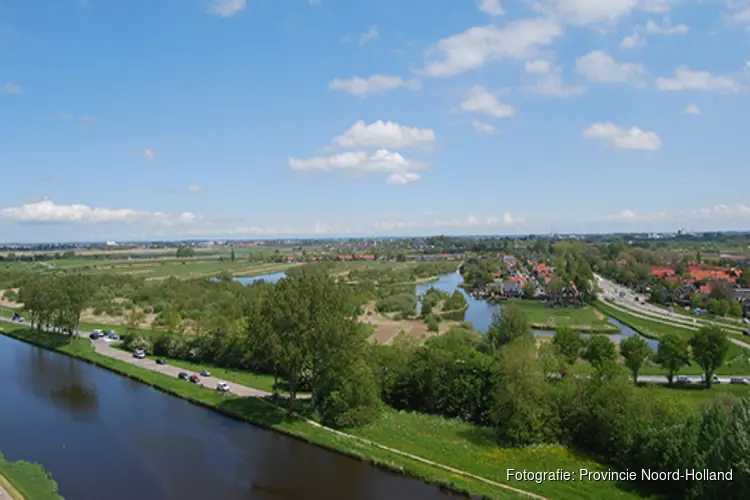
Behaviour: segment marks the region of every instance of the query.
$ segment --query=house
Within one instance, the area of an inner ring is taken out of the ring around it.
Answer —
[[[508,280],[503,280],[501,284],[501,291],[502,295],[509,297],[520,297],[523,295],[524,287],[524,283],[519,280],[510,279]]]
[[[580,303],[581,296],[575,284],[571,280],[571,282],[562,287],[562,288],[553,298],[555,304],[564,307],[569,307],[581,304]]]
[[[738,301],[742,304],[745,317],[750,317],[750,288],[738,288],[733,291],[733,299]]]

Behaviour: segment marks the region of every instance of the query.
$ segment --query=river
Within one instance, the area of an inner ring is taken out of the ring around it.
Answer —
[[[0,335],[0,448],[8,460],[24,460],[42,463],[59,484],[61,494],[68,500],[131,500],[135,498],[151,498],[163,500],[202,500],[210,498],[225,500],[341,500],[439,499],[458,498],[419,481],[394,475],[366,464],[281,435],[233,420],[108,371],[58,353],[44,350]]]

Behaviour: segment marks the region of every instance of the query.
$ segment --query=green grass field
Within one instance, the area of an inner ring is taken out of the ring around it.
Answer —
[[[603,301],[594,302],[595,307],[605,314],[615,319],[625,325],[637,331],[646,337],[657,340],[667,333],[674,332],[688,337],[693,335],[694,331],[689,329],[662,323],[634,316],[615,308]]]
[[[507,483],[506,468],[540,471],[563,469],[577,472],[581,468],[601,471],[602,465],[562,447],[541,447],[524,449],[504,448],[497,445],[490,430],[438,417],[388,411],[375,424],[348,431],[353,434],[361,436],[386,446],[491,479],[560,500],[613,498],[618,499],[641,498],[638,494],[622,490],[615,482],[581,482]],[[485,482],[438,468],[383,449],[368,443],[351,439],[312,425],[258,399],[226,397],[214,391],[95,353],[86,339],[76,339],[71,343],[58,335],[35,332],[9,324],[6,328],[7,335],[85,360],[153,386],[165,392],[243,419],[249,422],[301,438],[308,441],[421,479],[427,482],[445,485],[456,491],[498,499],[520,499],[525,497]]]
[[[742,330],[750,328],[750,325],[744,324],[739,320],[728,318],[719,317],[707,314],[697,314],[692,308],[687,310],[680,307],[674,307],[673,312],[685,317],[685,319],[696,320],[702,324],[710,321],[728,329],[734,331],[741,332]],[[651,304],[666,311],[667,311],[669,307],[656,304]]]
[[[580,332],[611,333],[619,333],[619,328],[607,322],[607,318],[593,307],[585,305],[581,307],[553,307],[543,302],[528,300],[515,300],[505,303],[517,306],[525,312],[534,329],[553,330],[558,327],[566,326]]]
[[[62,498],[58,493],[58,485],[51,476],[47,473],[42,465],[24,461],[10,462],[5,459],[0,451],[0,486],[6,486],[3,481],[3,478],[9,482],[11,488],[16,490],[23,498],[16,499],[13,494],[15,492],[9,491],[13,500],[62,500]]]

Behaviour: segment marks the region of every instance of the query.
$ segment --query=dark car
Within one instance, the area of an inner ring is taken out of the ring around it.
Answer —
[[[193,375],[189,377],[189,381],[193,383],[200,383],[200,379],[197,375]]]
[[[163,365],[167,364],[166,363],[166,361],[162,358],[160,358],[156,360],[156,364]]]
[[[91,333],[89,336],[89,338],[93,340],[97,340],[99,339],[99,335],[95,333]]]
[[[750,330],[745,330],[741,333],[745,336],[750,336]]]
[[[189,378],[189,377],[188,373],[184,372],[180,372],[178,376],[179,379],[184,380],[188,380]]]

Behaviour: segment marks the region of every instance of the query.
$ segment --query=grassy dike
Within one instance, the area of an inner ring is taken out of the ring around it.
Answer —
[[[416,478],[466,495],[494,499],[549,498],[557,500],[568,500],[609,498],[613,500],[642,498],[637,494],[621,489],[615,482],[558,481],[537,482],[508,480],[506,470],[553,471],[559,469],[578,473],[579,469],[603,470],[601,465],[562,446],[526,448],[504,448],[497,445],[493,431],[441,417],[402,412],[386,409],[383,416],[370,426],[346,430],[350,435],[335,432],[296,417],[262,399],[227,397],[211,390],[95,353],[87,339],[75,339],[69,343],[66,338],[53,334],[42,333],[9,324],[4,330],[8,336],[69,355],[110,370],[152,386],[164,392],[227,415],[375,465],[396,473]],[[435,462],[441,466],[421,462],[417,457]],[[393,451],[386,450],[379,446],[389,446]],[[412,459],[403,453],[417,455]]]
[[[9,462],[4,457],[0,451],[0,487],[6,490],[13,500],[63,500],[58,493],[58,486],[54,479],[47,473],[42,465],[25,461]]]

